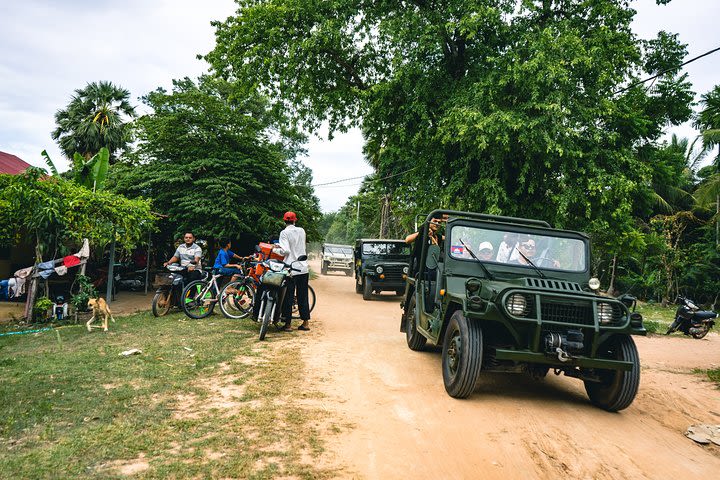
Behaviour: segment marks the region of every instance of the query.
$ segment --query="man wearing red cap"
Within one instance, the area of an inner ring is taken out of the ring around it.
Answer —
[[[274,249],[284,257],[284,263],[293,265],[294,270],[290,272],[291,280],[288,285],[281,311],[281,319],[284,323],[284,330],[290,330],[293,300],[297,292],[298,307],[302,324],[297,330],[309,330],[308,324],[310,317],[308,298],[308,281],[309,277],[307,261],[296,261],[301,256],[306,255],[306,234],[303,228],[296,227],[297,215],[289,210],[283,217],[287,227],[280,233],[279,243]]]

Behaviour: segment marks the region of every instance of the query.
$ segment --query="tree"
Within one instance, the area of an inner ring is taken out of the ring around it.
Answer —
[[[705,146],[710,149],[720,145],[720,85],[714,87],[711,91],[701,96],[701,103],[704,107],[695,119],[695,126],[700,129]],[[716,211],[715,220],[716,226],[715,233],[716,245],[720,248],[720,151],[714,160],[715,173],[709,176],[702,186],[698,190],[696,197],[701,206],[709,206],[714,202]]]
[[[116,164],[112,168],[111,189],[133,196],[144,195],[153,198],[156,209],[168,217],[165,227],[171,234],[191,230],[205,237],[228,237],[255,241],[276,236],[283,226],[282,213],[288,210],[295,211],[310,240],[318,239],[317,222],[320,216],[318,201],[313,195],[311,172],[295,158],[302,153],[304,137],[286,126],[284,117],[269,108],[266,101],[261,97],[230,83],[208,76],[202,76],[197,83],[190,79],[175,80],[172,93],[159,89],[145,96],[143,100],[153,111],[137,120],[138,149],[129,157],[133,165]]]
[[[121,196],[107,192],[96,192],[59,177],[46,177],[43,169],[29,168],[23,175],[0,175],[0,205],[5,205],[0,216],[0,241],[5,244],[12,244],[18,241],[20,232],[28,232],[36,241],[36,261],[41,261],[44,254],[53,251],[62,250],[66,242],[79,242],[87,237],[93,245],[105,246],[122,231],[122,245],[129,250],[155,225],[155,216],[151,213],[149,201],[143,199],[129,200]]]
[[[216,48],[205,57],[219,74],[252,85],[258,85],[312,130],[326,120],[332,131],[359,125],[365,137],[365,153],[381,177],[408,171],[384,183],[393,196],[415,201],[418,212],[440,206],[545,219],[559,226],[598,229],[605,224],[612,232],[631,224],[622,217],[631,211],[634,199],[650,195],[647,185],[652,169],[638,154],[638,148],[658,140],[664,126],[687,120],[693,93],[679,68],[686,51],[675,35],[661,32],[656,39],[641,43],[629,28],[634,12],[626,3],[612,0],[549,0],[537,1],[455,0],[396,2],[349,0],[330,2],[306,2],[298,0],[241,0],[237,16],[216,24]],[[639,84],[619,92],[647,72],[668,71],[651,89]]]
[[[85,88],[76,90],[67,108],[56,111],[55,118],[57,127],[52,133],[52,138],[56,140],[62,152],[67,158],[72,159],[76,152],[87,160],[99,152],[102,147],[109,149],[111,164],[117,160],[117,153],[125,150],[132,139],[131,121],[136,115],[134,108],[129,102],[130,92],[107,81],[87,83]]]

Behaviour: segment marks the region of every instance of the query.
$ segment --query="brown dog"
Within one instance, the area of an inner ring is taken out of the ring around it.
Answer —
[[[104,298],[91,298],[88,302],[88,306],[93,309],[93,314],[89,321],[86,324],[88,331],[91,331],[91,323],[96,319],[94,318],[101,316],[102,314],[104,318],[102,327],[104,331],[108,331],[108,318],[112,319],[113,323],[115,322],[111,312]],[[96,328],[100,328],[98,325]]]

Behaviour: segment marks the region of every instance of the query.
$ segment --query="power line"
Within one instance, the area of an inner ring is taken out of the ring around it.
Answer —
[[[675,70],[675,68],[671,68],[662,71],[653,76],[640,81],[634,83],[628,86],[613,93],[615,95],[621,93],[630,89],[636,86],[644,83],[648,81],[653,80],[661,76],[670,71]],[[711,50],[689,60],[681,64],[678,68],[683,67],[699,59],[709,55],[716,52],[720,50],[720,46],[716,48]]]
[[[354,184],[338,185],[334,185],[345,181],[353,180],[361,178],[365,178],[367,176],[360,176],[358,177],[353,177],[320,184],[312,185],[314,187],[324,187],[331,188],[333,187],[327,187],[333,184],[335,188],[340,187],[344,187],[357,185],[361,185],[363,182],[358,183]],[[371,181],[380,181],[405,174],[418,168],[418,166],[414,167],[404,171],[388,175],[384,177],[372,179]]]

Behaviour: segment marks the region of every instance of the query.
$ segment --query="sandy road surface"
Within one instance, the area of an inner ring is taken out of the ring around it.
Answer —
[[[313,313],[312,330],[300,339],[309,371],[308,381],[327,395],[323,406],[355,427],[328,438],[329,462],[347,466],[346,475],[350,478],[385,479],[631,478],[669,479],[720,478],[720,448],[698,446],[683,436],[685,429],[693,423],[720,424],[720,391],[690,370],[720,365],[720,337],[714,333],[704,340],[658,337],[637,339],[643,367],[639,395],[629,408],[614,415],[591,406],[580,381],[551,375],[539,382],[522,375],[484,374],[474,395],[462,401],[449,397],[443,388],[439,350],[432,347],[421,353],[407,349],[404,334],[399,332],[399,298],[385,295],[368,303],[354,292],[354,280],[339,272],[311,281],[318,294],[318,305]]]

